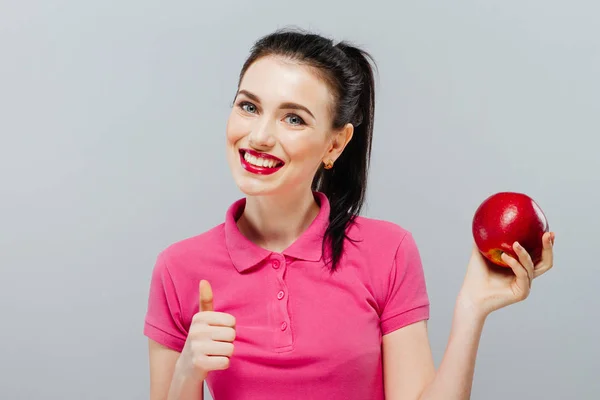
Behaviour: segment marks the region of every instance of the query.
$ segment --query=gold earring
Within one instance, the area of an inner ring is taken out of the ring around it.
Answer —
[[[325,162],[324,163],[324,168],[327,169],[331,169],[333,166],[334,162],[330,159],[329,159]]]

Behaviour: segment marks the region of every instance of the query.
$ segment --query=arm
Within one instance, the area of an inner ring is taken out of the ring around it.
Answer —
[[[466,400],[471,398],[471,393],[477,353],[484,324],[485,318],[467,314],[467,310],[457,305],[452,323],[450,335],[444,356],[434,379],[419,399],[424,400],[442,399],[453,400]]]
[[[186,373],[180,362],[180,353],[166,347],[150,339],[149,340],[150,384],[150,400],[203,400],[203,381],[190,373]]]
[[[394,331],[383,336],[382,344],[384,375],[385,398],[389,400],[398,399],[414,400],[419,399],[426,386],[433,380],[435,373],[434,363],[428,337],[426,321],[420,321]]]
[[[477,352],[485,320],[489,314],[499,309],[524,300],[529,296],[532,281],[552,268],[554,233],[546,233],[543,238],[544,249],[542,259],[537,265],[533,265],[530,255],[515,243],[514,249],[519,259],[518,261],[504,253],[501,258],[509,265],[510,269],[490,267],[474,246],[462,289],[456,303],[450,336],[439,370],[434,370],[425,322],[415,323],[391,332],[383,336],[383,349],[385,392],[387,399],[436,400],[470,400]]]
[[[483,318],[475,318],[467,314],[466,310],[457,304],[447,347],[439,369],[435,370],[428,338],[426,321],[422,321],[392,332],[383,337],[383,351],[385,390],[386,399],[407,399],[430,400],[440,399],[449,400],[464,400],[470,398],[477,351],[484,322]]]

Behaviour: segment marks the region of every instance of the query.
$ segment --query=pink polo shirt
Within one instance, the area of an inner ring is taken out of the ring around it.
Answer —
[[[182,351],[193,315],[199,311],[198,286],[201,279],[209,280],[213,289],[215,310],[232,314],[237,322],[234,353],[228,370],[211,372],[206,381],[215,400],[276,399],[378,400],[384,397],[381,344],[383,335],[415,322],[429,318],[429,303],[420,256],[413,237],[408,231],[393,223],[362,217],[348,231],[349,236],[359,242],[347,242],[339,270],[331,276],[321,259],[321,238],[326,228],[330,209],[328,199],[318,191],[314,196],[320,204],[320,212],[308,229],[283,253],[272,252],[254,245],[239,232],[235,221],[243,211],[245,199],[238,200],[229,208],[224,222],[202,234],[175,243],[160,253],[153,271],[144,334],[150,338],[177,351]]]

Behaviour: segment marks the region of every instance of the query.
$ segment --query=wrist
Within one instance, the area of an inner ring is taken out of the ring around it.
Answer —
[[[206,379],[207,373],[200,370],[194,365],[193,359],[187,350],[185,347],[175,365],[175,369],[174,374],[180,381],[186,381],[201,382]]]
[[[180,356],[180,359],[177,361],[170,385],[167,399],[172,400],[195,399],[202,398],[203,388],[203,382],[204,380],[184,358]]]
[[[455,317],[463,321],[469,321],[476,324],[483,324],[487,318],[490,312],[480,305],[481,304],[470,296],[463,292],[461,292],[457,298],[455,306]]]

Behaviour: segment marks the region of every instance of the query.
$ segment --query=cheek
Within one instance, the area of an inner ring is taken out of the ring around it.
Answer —
[[[307,132],[307,134],[285,135],[281,138],[282,146],[288,155],[295,163],[310,164],[318,163],[325,153],[326,149],[326,142],[317,138],[315,132]]]
[[[248,121],[240,117],[234,110],[230,116],[227,122],[226,128],[226,132],[227,140],[230,144],[234,144],[238,142],[242,138],[248,134],[250,128]]]

